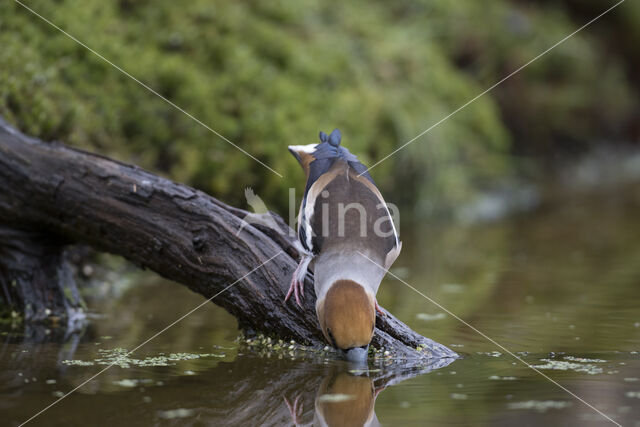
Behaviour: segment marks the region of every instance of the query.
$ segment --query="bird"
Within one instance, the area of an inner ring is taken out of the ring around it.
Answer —
[[[366,370],[355,371],[339,365],[333,365],[318,387],[314,402],[313,420],[306,423],[302,422],[304,418],[310,418],[307,410],[305,414],[304,400],[305,394],[299,394],[290,401],[285,395],[283,398],[293,425],[298,426],[381,426],[375,411],[375,405],[378,395],[385,390],[386,386],[376,387],[374,381]]]
[[[389,209],[368,170],[350,151],[341,145],[341,132],[335,128],[328,136],[324,131],[319,133],[320,143],[305,145],[292,145],[287,148],[298,161],[306,175],[306,184],[298,216],[298,238],[302,251],[301,261],[293,274],[285,302],[293,295],[300,306],[304,291],[304,279],[310,266],[314,270],[317,318],[324,336],[333,347],[341,351],[348,361],[361,362],[366,360],[369,345],[373,336],[376,314],[384,315],[377,302],[376,295],[382,279],[400,253],[402,245]]]

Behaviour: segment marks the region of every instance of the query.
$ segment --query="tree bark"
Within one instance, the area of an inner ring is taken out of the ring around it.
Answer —
[[[40,233],[10,227],[0,224],[0,301],[4,301],[8,316],[22,315],[28,321],[38,321],[49,319],[55,322],[64,318],[69,326],[83,318],[83,303],[74,280],[72,269],[66,259],[62,244]]]
[[[283,302],[298,256],[292,231],[280,217],[272,215],[275,227],[243,222],[248,212],[229,206],[202,192],[145,171],[138,167],[53,142],[47,143],[24,135],[0,120],[0,224],[47,237],[49,242],[86,243],[99,250],[121,255],[142,268],[148,268],[165,277],[185,285],[221,306],[237,318],[240,328],[315,346],[325,345],[316,320],[312,274],[305,279],[305,297],[302,309],[291,301]],[[385,348],[405,357],[457,357],[451,350],[416,333],[387,312],[385,317],[378,317],[372,345]],[[425,351],[415,351],[416,346],[423,346]],[[30,286],[47,286],[33,282]],[[13,302],[3,297],[5,304]]]

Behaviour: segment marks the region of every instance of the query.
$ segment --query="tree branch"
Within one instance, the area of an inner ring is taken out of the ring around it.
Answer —
[[[296,264],[297,253],[294,236],[281,218],[274,214],[277,228],[247,224],[242,220],[249,212],[229,206],[202,192],[145,171],[138,167],[56,143],[48,143],[23,135],[0,119],[0,224],[18,229],[35,231],[50,238],[52,242],[84,242],[100,250],[121,255],[142,268],[148,268],[167,278],[183,284],[207,298],[212,297],[243,276],[247,276],[212,300],[236,317],[241,328],[310,345],[325,345],[316,320],[312,275],[307,275],[303,308],[283,300]],[[383,347],[405,357],[456,357],[455,353],[441,345],[421,336],[387,313],[387,318],[377,320],[373,346]],[[252,270],[275,255],[274,259],[247,275]],[[423,346],[425,350],[417,353],[416,346]]]

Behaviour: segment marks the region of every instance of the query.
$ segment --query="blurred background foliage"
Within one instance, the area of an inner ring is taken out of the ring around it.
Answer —
[[[370,166],[612,5],[603,0],[520,1],[432,0],[387,2],[251,1],[235,2],[147,0],[37,0],[24,3],[283,175],[281,179],[13,1],[0,3],[0,114],[28,134],[90,150],[133,163],[201,189],[229,203],[244,207],[243,189],[249,185],[276,210],[286,215],[289,186],[302,190],[303,174],[285,146],[316,142],[318,130],[342,129],[344,144]],[[371,171],[390,201],[414,207],[418,214],[446,214],[483,194],[510,183],[536,179],[596,147],[637,144],[639,132],[640,2],[628,2],[569,40]]]

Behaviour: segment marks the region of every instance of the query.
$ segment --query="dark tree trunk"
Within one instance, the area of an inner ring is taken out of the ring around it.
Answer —
[[[273,215],[276,227],[248,224],[242,220],[249,212],[228,206],[205,193],[147,172],[137,167],[55,143],[47,143],[23,135],[0,120],[0,225],[36,233],[38,238],[25,237],[22,243],[5,245],[3,251],[11,251],[11,245],[20,247],[19,252],[28,254],[33,275],[23,275],[20,286],[27,291],[3,294],[4,303],[25,308],[27,293],[33,307],[48,307],[47,297],[64,303],[64,290],[60,286],[60,272],[53,267],[64,268],[60,252],[63,242],[83,242],[103,251],[121,255],[143,268],[148,268],[163,276],[185,285],[224,308],[237,318],[241,328],[311,345],[325,345],[317,323],[312,276],[306,278],[304,307],[300,308],[291,301],[284,305],[283,300],[298,257],[291,230],[279,216]],[[388,313],[386,317],[378,319],[373,345],[386,348],[406,357],[456,357],[455,353],[443,346],[419,335]],[[58,316],[67,314],[67,307],[57,303],[50,308]],[[59,289],[63,295],[51,296],[52,289]],[[426,349],[422,352],[414,351],[419,344]],[[38,277],[54,280],[48,284]]]
[[[41,233],[19,229],[0,224],[0,301],[3,301],[7,316],[23,316],[26,321],[40,321],[48,319],[54,322],[65,319],[68,326],[83,318],[82,300],[78,292],[70,266],[65,257],[61,243]]]

